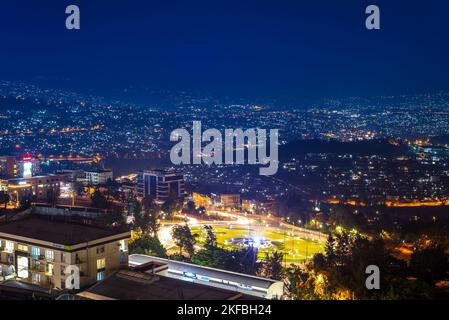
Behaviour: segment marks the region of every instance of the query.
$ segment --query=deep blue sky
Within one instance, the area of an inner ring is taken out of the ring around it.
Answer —
[[[101,94],[106,94],[131,85],[159,89],[183,89],[257,98],[280,97],[313,98],[422,92],[449,89],[449,0],[412,1],[312,0],[308,1],[294,0],[210,0],[206,1],[188,0],[177,1],[165,0],[151,1],[57,0],[15,0],[0,2],[0,79],[20,80],[54,86],[62,86],[76,90],[90,89]],[[378,4],[381,9],[382,31],[369,31],[365,29],[365,9],[368,4]],[[76,3],[81,8],[81,31],[69,31],[65,29],[65,6]]]

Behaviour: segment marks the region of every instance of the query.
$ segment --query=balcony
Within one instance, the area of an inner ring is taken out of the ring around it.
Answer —
[[[7,265],[13,265],[14,263],[14,257],[12,253],[5,252],[2,254],[0,254],[0,264]]]
[[[45,270],[45,275],[50,277],[54,276],[54,270]]]
[[[81,265],[88,264],[86,263],[88,262],[83,259],[78,258],[74,260],[76,266],[77,265]]]
[[[12,253],[14,252],[14,248],[0,247],[0,252]]]
[[[44,273],[46,272],[46,268],[45,264],[35,264],[31,266],[30,270],[35,272]]]
[[[45,255],[32,255],[31,258],[36,261],[45,261],[46,259]]]

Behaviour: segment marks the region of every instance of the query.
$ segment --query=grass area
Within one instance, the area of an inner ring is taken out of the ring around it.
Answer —
[[[306,258],[310,259],[314,254],[323,252],[324,249],[322,244],[318,242],[306,239],[300,237],[300,234],[286,234],[281,230],[275,228],[257,227],[253,227],[249,230],[244,227],[234,227],[230,228],[225,226],[214,226],[214,231],[217,237],[217,241],[220,246],[229,249],[235,249],[240,247],[230,241],[234,238],[240,238],[259,237],[271,241],[272,245],[268,247],[263,247],[259,249],[259,258],[263,260],[266,252],[280,251],[286,254],[286,262],[299,262],[305,260]],[[202,227],[193,227],[192,232],[201,235],[202,233]]]

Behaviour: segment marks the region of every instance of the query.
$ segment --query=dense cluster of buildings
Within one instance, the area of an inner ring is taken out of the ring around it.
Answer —
[[[40,165],[39,161],[31,156],[24,156],[20,157],[10,156],[0,156],[0,191],[8,194],[11,203],[18,203],[23,198],[29,196],[38,199],[46,198],[48,192],[51,191],[59,192],[63,185],[69,183],[70,178],[68,174],[54,174],[40,175]]]
[[[0,108],[0,149],[15,147],[31,153],[57,157],[61,155],[86,156],[92,157],[98,154],[109,158],[132,159],[158,158],[168,154],[171,144],[169,140],[171,131],[178,128],[190,129],[193,120],[201,120],[203,127],[221,130],[227,128],[275,128],[280,130],[280,143],[284,144],[289,141],[315,139],[346,141],[361,141],[377,139],[443,136],[448,134],[449,108],[449,94],[444,92],[439,93],[393,97],[353,98],[324,101],[318,105],[312,105],[307,108],[273,105],[235,104],[224,98],[198,97],[185,93],[167,92],[167,105],[142,106],[120,101],[109,101],[101,97],[85,96],[65,91],[44,89],[31,85],[9,82],[0,82],[0,105],[7,104],[8,108]]]
[[[0,192],[6,193],[9,197],[9,203],[12,207],[17,206],[22,199],[27,198],[35,202],[47,199],[49,192],[59,195],[70,196],[73,192],[73,187],[74,183],[79,182],[87,186],[95,186],[104,185],[109,181],[113,180],[113,171],[94,167],[82,170],[60,170],[50,173],[45,173],[41,171],[41,160],[29,155],[25,156],[0,156]]]

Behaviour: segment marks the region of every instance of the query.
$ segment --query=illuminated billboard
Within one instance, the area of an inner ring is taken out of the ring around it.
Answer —
[[[32,177],[33,169],[33,163],[31,162],[24,162],[23,165],[23,177],[27,178],[28,177]]]

